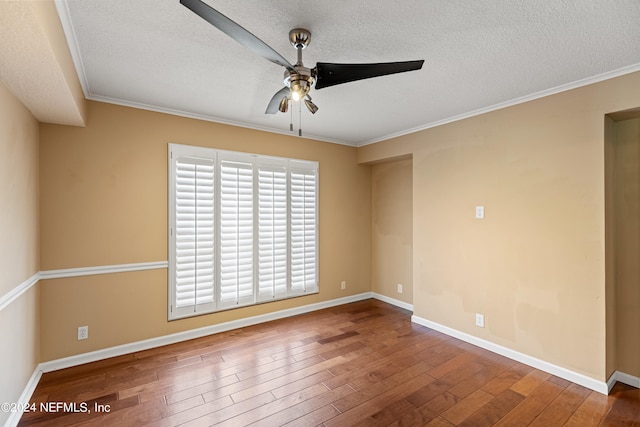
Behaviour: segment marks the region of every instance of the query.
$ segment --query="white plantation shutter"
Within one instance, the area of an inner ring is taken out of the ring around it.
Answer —
[[[175,256],[175,267],[172,271],[175,289],[174,307],[179,312],[188,313],[211,310],[214,302],[214,276],[215,270],[214,249],[214,164],[211,160],[180,157],[175,159],[175,216],[175,223],[173,232]]]
[[[169,144],[169,319],[174,319],[318,291],[318,232],[317,225],[318,193],[318,164],[313,162]]]
[[[287,223],[287,173],[286,166],[280,166],[268,164],[260,164],[258,168],[258,203],[259,207],[258,218],[258,254],[259,262],[258,299],[262,301],[287,296],[287,246],[288,242]]]
[[[315,290],[317,285],[317,180],[316,170],[294,167],[290,168],[291,195],[291,248],[291,288],[293,292],[305,292]]]
[[[220,302],[223,307],[244,304],[253,300],[253,216],[253,167],[251,163],[246,163],[222,160],[220,164],[220,199],[221,203],[220,212]]]

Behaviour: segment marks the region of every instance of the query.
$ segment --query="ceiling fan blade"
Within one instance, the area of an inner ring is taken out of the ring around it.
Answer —
[[[294,70],[293,66],[288,61],[272,48],[264,42],[238,24],[200,0],[180,0],[180,3],[211,24],[215,27],[255,53],[270,61],[282,66],[290,70]]]
[[[290,92],[290,88],[284,87],[274,94],[267,107],[265,114],[276,114],[279,110],[279,105],[283,97],[289,96]]]
[[[326,87],[369,78],[421,69],[425,60],[417,60],[415,61],[394,62],[386,63],[351,64],[317,63],[316,67],[317,77],[315,88],[320,89]]]

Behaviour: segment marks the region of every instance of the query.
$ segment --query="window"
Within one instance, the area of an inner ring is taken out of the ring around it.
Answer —
[[[263,156],[198,147],[169,144],[169,319],[174,319],[318,292],[318,241],[317,234],[318,166],[317,162]]]

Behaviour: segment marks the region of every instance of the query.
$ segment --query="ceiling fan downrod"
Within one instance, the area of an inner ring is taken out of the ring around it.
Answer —
[[[292,70],[288,69],[284,71],[284,82],[285,86],[290,88],[290,92],[291,98],[295,101],[301,101],[308,93],[315,81],[315,74],[312,69],[305,67],[302,61],[302,50],[306,48],[310,42],[311,33],[305,29],[297,28],[289,31],[289,39],[292,45],[297,51],[297,61]]]

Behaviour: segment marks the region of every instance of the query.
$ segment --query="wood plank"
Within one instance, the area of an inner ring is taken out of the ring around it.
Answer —
[[[500,366],[493,367],[484,367],[473,372],[467,376],[457,377],[452,376],[443,378],[445,381],[449,382],[456,378],[460,379],[451,387],[450,392],[461,398],[468,396],[476,390],[481,388],[490,381],[497,377],[504,368]]]
[[[101,414],[86,421],[78,423],[71,422],[65,426],[91,427],[95,426],[126,425],[137,425],[154,424],[161,419],[161,415],[160,411],[164,404],[163,400],[156,400],[133,406],[129,406],[121,410],[106,412]]]
[[[599,426],[606,415],[610,410],[616,398],[612,396],[606,396],[596,392],[592,391],[585,400],[566,422],[564,426],[571,427],[592,427]]]
[[[318,340],[319,345],[320,344],[325,344],[344,339],[355,336],[360,334],[356,331],[350,331],[344,333]]]
[[[199,395],[171,404],[167,405],[161,409],[161,414],[163,418],[167,418],[177,413],[190,410],[199,406],[204,405],[204,400],[201,395]]]
[[[534,370],[532,367],[518,363],[516,363],[490,381],[486,384],[482,386],[483,390],[495,396],[499,395],[519,381],[525,376]]]
[[[217,390],[224,388],[239,382],[239,380],[235,375],[223,377],[219,380],[201,382],[179,383],[177,387],[175,385],[171,385],[155,390],[152,388],[140,394],[145,398],[152,397],[157,394],[164,395],[168,404],[171,404],[192,397],[199,395],[203,395],[206,393],[212,393]],[[219,394],[224,395],[224,393],[220,393]],[[208,400],[215,400],[211,398]]]
[[[334,414],[322,420],[324,422],[341,413],[332,403],[340,400],[356,391],[346,384],[313,397],[302,403],[292,405],[284,410],[270,415],[253,424],[252,427],[270,427],[277,425],[293,423],[302,426],[319,424],[321,422],[316,418],[321,414]],[[301,425],[296,423],[301,421]]]
[[[503,426],[528,425],[564,390],[562,387],[550,382],[545,381],[529,393],[521,403],[516,406],[495,424],[497,426]],[[528,392],[529,386],[523,388]],[[510,390],[515,391],[513,386]],[[535,376],[536,379],[541,376]]]
[[[436,378],[440,378],[450,373],[465,367],[469,363],[475,360],[476,356],[470,353],[461,353],[441,364],[429,370],[430,375]]]
[[[494,398],[461,423],[460,426],[468,427],[477,426],[490,426],[496,423],[505,415],[523,401],[525,397],[509,389],[506,389],[499,395]]]
[[[219,399],[207,402],[201,405],[196,406],[183,411],[176,411],[178,412],[169,411],[168,416],[164,416],[159,420],[155,421],[154,426],[157,427],[171,427],[184,424],[210,415],[224,408],[231,407],[234,403],[229,396],[224,396]],[[166,408],[164,406],[159,408],[159,413],[162,415]]]
[[[440,415],[458,402],[461,399],[445,390],[444,392],[436,394],[433,398],[420,407],[408,412],[401,417],[399,421],[399,425],[425,425],[436,418],[440,417]]]
[[[480,389],[479,389],[458,402],[446,411],[441,414],[441,417],[455,425],[458,425],[489,402],[495,398],[490,394]]]
[[[292,406],[300,404],[312,398],[328,391],[327,387],[320,383],[310,386],[302,390],[292,393],[274,401],[265,404],[261,406],[245,412],[218,425],[225,426],[233,427],[241,425],[248,425],[278,413]],[[284,419],[275,420],[275,425],[280,425],[284,423]]]
[[[342,356],[320,362],[313,365],[278,376],[268,381],[258,383],[252,386],[230,394],[234,402],[239,402],[258,394],[260,394],[281,387],[309,376],[326,370],[333,366],[344,362],[345,358]],[[239,383],[243,384],[244,382]]]
[[[210,412],[203,416],[184,423],[185,426],[196,427],[207,427],[214,424],[218,424],[231,419],[275,400],[275,398],[269,391],[232,405]]]
[[[562,392],[555,400],[551,402],[529,426],[534,426],[541,427],[565,424],[571,416],[585,400],[591,391],[581,386],[567,382],[568,386]],[[558,382],[549,380],[558,386]]]
[[[315,357],[298,362],[293,363],[287,366],[269,371],[264,372],[262,375],[251,377],[242,381],[235,382],[227,386],[219,388],[203,393],[204,401],[211,401],[223,396],[241,392],[244,390],[257,387],[266,382],[273,381],[273,386],[280,387],[281,383],[280,378],[289,373],[294,373],[303,369],[310,368],[314,371],[307,374],[320,371],[327,367],[337,363],[335,358],[321,366],[317,366],[324,361],[319,357]],[[292,375],[288,378],[299,378],[299,376]]]
[[[331,405],[326,405],[307,414],[298,418],[292,420],[282,425],[287,427],[308,426],[312,426],[321,424],[325,421],[335,417],[340,413],[336,408]],[[271,424],[272,426],[277,424]]]
[[[421,378],[420,387],[434,379],[425,373],[429,368],[422,364],[418,364],[403,370],[392,376],[381,381],[374,383],[369,382],[367,385],[363,384],[359,387],[355,387],[350,384],[357,392],[334,403],[334,405],[339,411],[343,413],[366,402],[375,397],[385,394],[387,391],[403,385],[417,376]],[[415,390],[411,390],[405,394],[410,394]]]
[[[374,414],[384,407],[390,402],[400,399],[414,391],[431,378],[425,371],[417,375],[413,374],[393,386],[386,384],[384,390],[380,389],[376,393],[366,392],[356,393],[357,397],[364,397],[358,405],[354,405],[345,411],[341,408],[349,407],[354,401],[349,399],[353,394],[340,401],[336,402],[335,407],[343,413],[323,423],[327,427],[339,427],[347,425],[353,425],[361,420]],[[346,400],[351,400],[346,406],[342,403]]]
[[[638,402],[640,398],[640,390],[622,383],[618,383],[612,388],[612,393],[616,398],[610,410],[605,417],[603,421],[603,425],[608,426],[617,426],[628,425],[636,427],[640,426],[640,406]]]
[[[395,401],[372,415],[363,419],[354,425],[361,427],[376,426],[387,426],[393,423],[407,413],[415,410],[415,407],[410,403],[403,399]]]
[[[536,370],[532,370],[531,372],[515,383],[510,387],[514,391],[524,396],[527,396],[541,385],[545,383],[551,376],[551,374],[542,371]]]
[[[441,417],[437,417],[427,424],[426,425],[426,426],[433,427],[451,427],[455,425],[453,424],[447,420]]]
[[[316,384],[322,384],[324,388],[329,389],[324,383],[324,381],[332,377],[331,373],[327,370],[324,370],[295,381],[289,382],[278,388],[275,388],[271,390],[275,397],[279,399]]]
[[[412,403],[416,407],[421,407],[431,401],[438,396],[448,391],[450,385],[443,381],[439,380],[435,380],[412,393],[405,398],[408,402]]]

